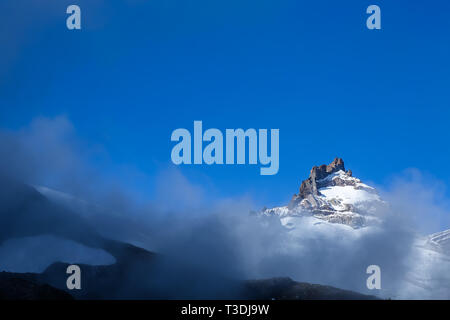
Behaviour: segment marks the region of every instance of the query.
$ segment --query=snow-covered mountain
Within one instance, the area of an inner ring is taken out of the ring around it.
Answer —
[[[357,178],[352,176],[351,170],[345,171],[344,161],[340,158],[335,158],[333,162],[328,165],[314,166],[311,170],[309,177],[303,181],[300,187],[299,193],[294,195],[290,203],[286,206],[272,208],[263,210],[262,214],[267,215],[278,215],[280,218],[302,216],[312,216],[318,219],[333,223],[338,223],[348,225],[354,228],[358,228],[375,223],[379,220],[375,215],[376,210],[387,205],[374,188],[363,183]]]
[[[351,170],[345,170],[343,159],[337,158],[328,165],[314,166],[311,170],[309,177],[301,183],[299,191],[286,206],[264,209],[260,212],[261,216],[278,217],[281,223],[289,232],[291,239],[285,246],[289,245],[290,250],[301,250],[312,243],[322,243],[326,245],[336,244],[337,249],[340,245],[351,250],[353,244],[358,245],[366,239],[386,237],[386,241],[379,241],[380,250],[386,251],[386,246],[395,246],[401,235],[405,230],[402,226],[387,226],[392,230],[385,232],[386,223],[379,213],[390,213],[389,204],[380,197],[376,189],[364,183],[359,179],[353,176]],[[399,250],[404,253],[403,265],[405,273],[394,277],[399,283],[394,290],[384,289],[379,293],[380,297],[399,299],[450,299],[450,276],[446,270],[450,270],[450,230],[443,231],[429,235],[421,235],[412,230],[408,230],[410,237]]]

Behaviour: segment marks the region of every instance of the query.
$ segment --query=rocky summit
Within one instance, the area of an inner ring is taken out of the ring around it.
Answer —
[[[319,219],[332,223],[338,223],[348,225],[354,228],[359,228],[377,222],[375,214],[378,209],[387,205],[380,197],[375,188],[361,182],[361,180],[353,176],[351,170],[346,170],[343,159],[339,158],[335,158],[331,163],[313,167],[308,178],[302,182],[298,194],[295,194],[287,206],[278,207],[262,210],[263,215],[277,215],[281,217],[311,215]]]

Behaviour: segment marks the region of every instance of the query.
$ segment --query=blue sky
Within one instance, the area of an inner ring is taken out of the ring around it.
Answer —
[[[202,120],[204,128],[280,128],[280,170],[276,176],[259,176],[259,166],[182,166],[180,171],[194,182],[203,185],[213,185],[217,192],[226,196],[248,193],[269,205],[282,204],[294,194],[312,166],[330,162],[337,156],[344,158],[346,165],[361,179],[379,184],[387,183],[392,176],[412,167],[433,175],[448,185],[450,98],[450,2],[446,1],[245,1],[174,1],[81,1],[18,1],[7,0],[0,3],[0,127],[14,130],[26,125],[37,116],[51,117],[66,115],[82,140],[104,147],[113,163],[135,167],[151,177],[170,166],[171,132],[178,127],[192,130],[194,120]],[[66,6],[77,3],[82,9],[82,31],[68,31],[65,26]],[[365,9],[372,4],[380,5],[382,14],[382,30],[367,30]]]

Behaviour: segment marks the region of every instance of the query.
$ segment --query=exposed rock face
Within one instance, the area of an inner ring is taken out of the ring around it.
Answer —
[[[265,215],[275,214],[281,216],[288,216],[309,214],[332,223],[339,223],[349,225],[355,228],[365,226],[370,220],[374,221],[375,219],[372,215],[376,209],[385,204],[378,195],[375,189],[363,183],[358,179],[352,176],[352,170],[345,171],[344,161],[340,158],[335,158],[330,164],[326,165],[315,166],[311,169],[309,177],[301,183],[299,193],[294,195],[288,206],[262,210]]]
[[[323,179],[330,174],[341,170],[345,171],[344,162],[341,158],[335,158],[333,162],[328,165],[314,166],[311,170],[309,178],[303,181],[300,187],[299,193],[298,197],[306,198],[310,194],[318,195],[317,188],[317,180]]]

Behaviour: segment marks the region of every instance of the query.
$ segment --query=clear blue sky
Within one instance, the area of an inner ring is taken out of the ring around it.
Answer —
[[[181,127],[191,129],[194,120],[202,120],[205,128],[280,128],[280,170],[276,176],[259,176],[259,166],[185,166],[180,169],[190,179],[199,183],[212,182],[223,195],[234,195],[246,192],[267,200],[268,205],[280,204],[290,198],[313,165],[329,162],[336,156],[344,158],[347,167],[364,180],[382,184],[392,175],[412,166],[429,173],[448,183],[450,179],[449,161],[450,79],[450,2],[445,0],[352,1],[244,0],[213,1],[209,0],[101,1],[64,0],[49,1],[2,0],[0,7],[0,127],[13,129],[26,125],[36,116],[66,115],[72,122],[82,139],[105,147],[114,163],[131,165],[151,176],[170,165],[171,131]],[[65,26],[66,6],[77,3],[82,9],[82,31],[68,31]],[[382,14],[382,30],[369,31],[365,26],[366,9],[369,4],[379,4]]]

